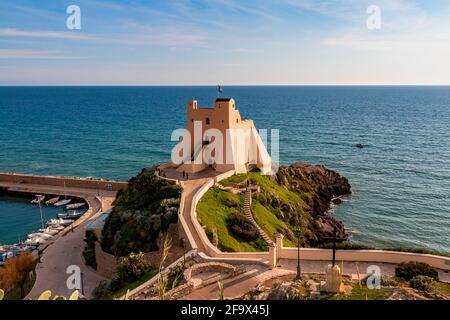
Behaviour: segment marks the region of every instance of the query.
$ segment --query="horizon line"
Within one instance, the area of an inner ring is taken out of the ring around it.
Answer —
[[[219,85],[223,87],[267,87],[271,86],[273,87],[277,86],[292,87],[313,87],[328,86],[347,87],[351,86],[356,87],[361,87],[365,86],[378,87],[386,86],[395,87],[416,87],[420,86],[435,87],[443,87],[450,86],[450,83],[435,84],[431,83],[403,84],[388,83],[384,84],[353,84],[355,83],[341,84],[332,83],[326,84],[269,84],[271,83],[263,84],[222,84],[217,84],[0,84],[0,87],[215,87]]]

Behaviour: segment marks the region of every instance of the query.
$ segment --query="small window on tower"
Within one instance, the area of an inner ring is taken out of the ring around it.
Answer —
[[[236,122],[237,123],[239,123],[239,119],[237,117]]]
[[[206,118],[205,123],[206,121],[206,125],[209,125],[210,123],[210,118]]]

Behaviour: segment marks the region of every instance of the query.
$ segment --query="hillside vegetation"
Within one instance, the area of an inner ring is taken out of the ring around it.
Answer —
[[[176,223],[178,218],[178,209],[182,189],[173,182],[158,178],[154,175],[152,170],[141,172],[139,175],[131,179],[127,188],[119,192],[115,201],[113,210],[106,220],[102,235],[102,248],[107,252],[120,256],[125,256],[132,252],[146,252],[158,250],[157,240],[160,233],[166,231],[171,223]]]
[[[350,192],[350,186],[345,178],[321,166],[314,166],[297,164],[289,167],[281,167],[276,176],[268,176],[262,175],[258,172],[252,172],[233,176],[221,182],[221,185],[227,187],[242,188],[250,184],[259,186],[260,191],[253,193],[252,210],[256,221],[272,240],[275,240],[276,234],[281,233],[285,235],[284,243],[287,247],[296,245],[297,241],[294,231],[298,228],[302,231],[301,244],[306,247],[320,245],[328,242],[335,225],[338,231],[338,237],[342,238],[346,236],[342,223],[326,214],[332,198]],[[246,237],[249,232],[248,222],[243,213],[243,194],[237,194],[217,188],[212,188],[206,193],[197,206],[197,213],[199,221],[205,228],[207,234],[212,242],[224,251],[262,251],[267,250],[267,246],[262,238],[257,234],[253,239]],[[243,227],[236,229],[236,223]],[[241,217],[236,220],[236,214]]]

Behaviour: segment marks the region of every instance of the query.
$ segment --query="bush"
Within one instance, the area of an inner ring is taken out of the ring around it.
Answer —
[[[86,265],[92,267],[92,268],[97,269],[97,266],[95,254],[95,250],[93,249],[85,249],[82,254],[84,254],[83,255],[85,262]]]
[[[395,275],[399,278],[409,281],[417,276],[426,276],[431,278],[437,281],[438,279],[438,272],[434,268],[429,265],[425,263],[419,262],[405,262],[398,265],[395,270]]]
[[[232,213],[227,222],[228,227],[233,234],[238,237],[246,241],[252,241],[257,239],[259,235],[257,230],[253,224],[244,216],[242,214]]]
[[[184,272],[186,268],[184,264],[183,263],[179,263],[172,268],[171,268],[168,274],[168,286],[171,290],[172,289],[178,286],[183,279],[184,275]]]
[[[137,253],[131,253],[126,257],[121,258],[118,265],[117,270],[117,276],[120,281],[127,282],[132,282],[136,280],[141,276],[147,271],[149,270],[150,266],[145,259],[144,254],[141,252]]]
[[[381,286],[388,287],[397,287],[399,284],[399,280],[394,277],[390,277],[383,275],[381,277]]]
[[[159,234],[166,231],[171,223],[177,223],[178,217],[179,202],[182,189],[173,182],[158,178],[151,172],[143,172],[130,180],[127,188],[119,192],[114,204],[114,208],[106,220],[102,233],[102,247],[104,251],[114,254],[116,257],[125,256],[132,252],[142,251],[147,252],[158,250],[157,241]]]
[[[98,299],[109,295],[113,292],[110,291],[110,286],[109,282],[104,280],[103,282],[102,280],[92,292],[93,297],[94,299]]]
[[[410,280],[409,284],[411,288],[431,293],[435,291],[436,287],[436,282],[433,278],[426,276],[419,275]]]

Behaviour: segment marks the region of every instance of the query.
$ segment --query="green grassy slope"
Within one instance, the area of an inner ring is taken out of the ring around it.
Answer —
[[[219,249],[226,251],[259,251],[263,249],[268,249],[261,242],[262,238],[251,242],[246,242],[232,234],[227,226],[227,219],[234,213],[242,213],[243,199],[243,195],[237,195],[215,188],[211,188],[200,201],[197,207],[197,212],[200,223],[206,227],[206,231],[211,240],[213,230],[217,231]],[[302,195],[287,190],[269,179],[269,177],[262,175],[258,172],[250,172],[252,173],[236,175],[222,181],[221,184],[225,186],[233,186],[243,182],[248,178],[252,182],[257,184],[261,189],[261,196],[264,198],[277,198],[280,203],[290,207],[299,208],[299,213],[305,204]],[[260,203],[257,198],[252,200],[252,209],[254,213],[255,219],[264,231],[265,231],[273,241],[277,233],[285,234],[284,244],[287,246],[295,246],[295,240],[292,233],[294,227],[287,222],[280,218],[280,205],[274,206]],[[299,214],[299,220],[303,219]]]

